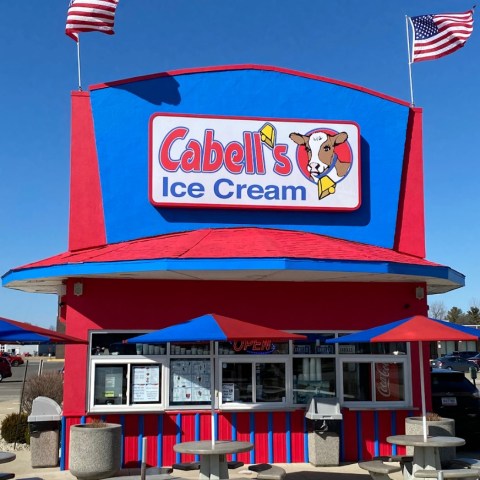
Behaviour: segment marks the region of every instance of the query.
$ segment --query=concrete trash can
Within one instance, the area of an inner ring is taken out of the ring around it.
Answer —
[[[40,396],[34,399],[32,405],[32,411],[28,418],[28,422],[30,434],[31,463],[33,468],[42,467],[56,467],[59,463],[60,436],[61,408],[54,400],[47,397]]]
[[[338,398],[330,397],[323,397],[313,396],[306,413],[308,437],[308,452],[309,462],[315,466],[334,466],[339,465],[340,449],[340,438],[341,422],[343,419]]]
[[[436,420],[427,420],[428,435],[435,436],[455,436],[455,420],[450,418],[443,418],[443,417]],[[423,435],[423,417],[419,416],[420,417],[407,417],[405,420],[405,433],[412,435]],[[456,447],[446,447],[440,449],[440,460],[442,464],[447,464],[456,457]],[[406,452],[407,455],[413,455],[413,447],[407,447]]]

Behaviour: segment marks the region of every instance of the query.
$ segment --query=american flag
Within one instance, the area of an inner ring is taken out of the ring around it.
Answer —
[[[114,34],[114,21],[115,13],[119,0],[71,0],[69,5],[66,24],[66,34],[76,41],[78,41],[78,33],[83,32],[97,31],[109,34]]]
[[[412,63],[422,61],[440,58],[453,52],[463,47],[473,30],[473,9],[463,13],[432,14],[412,17],[410,19],[414,32],[414,37],[412,49]]]

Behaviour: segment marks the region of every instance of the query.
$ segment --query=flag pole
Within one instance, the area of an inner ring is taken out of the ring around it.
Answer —
[[[81,71],[80,52],[80,36],[81,35],[77,34],[77,58],[78,78],[78,90],[81,91],[82,91],[81,80]]]
[[[412,74],[411,63],[412,65],[411,58],[410,44],[409,31],[408,27],[409,17],[405,15],[406,23],[406,34],[407,42],[408,60],[409,72],[410,90],[411,106],[414,106],[413,87]]]

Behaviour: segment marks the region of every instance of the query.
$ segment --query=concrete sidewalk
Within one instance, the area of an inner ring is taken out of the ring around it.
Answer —
[[[296,464],[275,464],[285,469],[287,473],[286,480],[371,480],[370,475],[365,471],[359,468],[357,463],[343,464],[339,466],[327,467],[316,467],[306,463],[298,463]],[[1,465],[0,470],[4,472],[8,472],[15,473],[17,479],[73,480],[77,479],[68,471],[61,471],[59,467],[51,468],[32,468],[30,458],[30,450],[20,450],[15,452],[17,456],[13,462]],[[248,465],[233,470],[229,470],[229,475],[231,479],[242,478],[256,478],[256,473],[246,469]],[[199,471],[183,471],[175,470],[171,475],[193,480],[198,479]],[[129,469],[120,471],[118,476],[131,475],[139,475],[139,469]],[[403,480],[402,474],[391,474],[392,480]]]

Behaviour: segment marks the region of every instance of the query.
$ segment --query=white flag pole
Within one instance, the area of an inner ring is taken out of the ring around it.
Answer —
[[[406,23],[406,34],[407,42],[408,60],[409,72],[410,88],[411,106],[414,106],[413,88],[412,73],[411,65],[412,63],[412,57],[410,49],[409,28],[408,30],[409,17],[405,15]]]
[[[77,35],[77,58],[78,78],[78,90],[81,91],[82,91],[81,80],[81,71],[80,52],[80,38],[79,34],[75,34]]]

